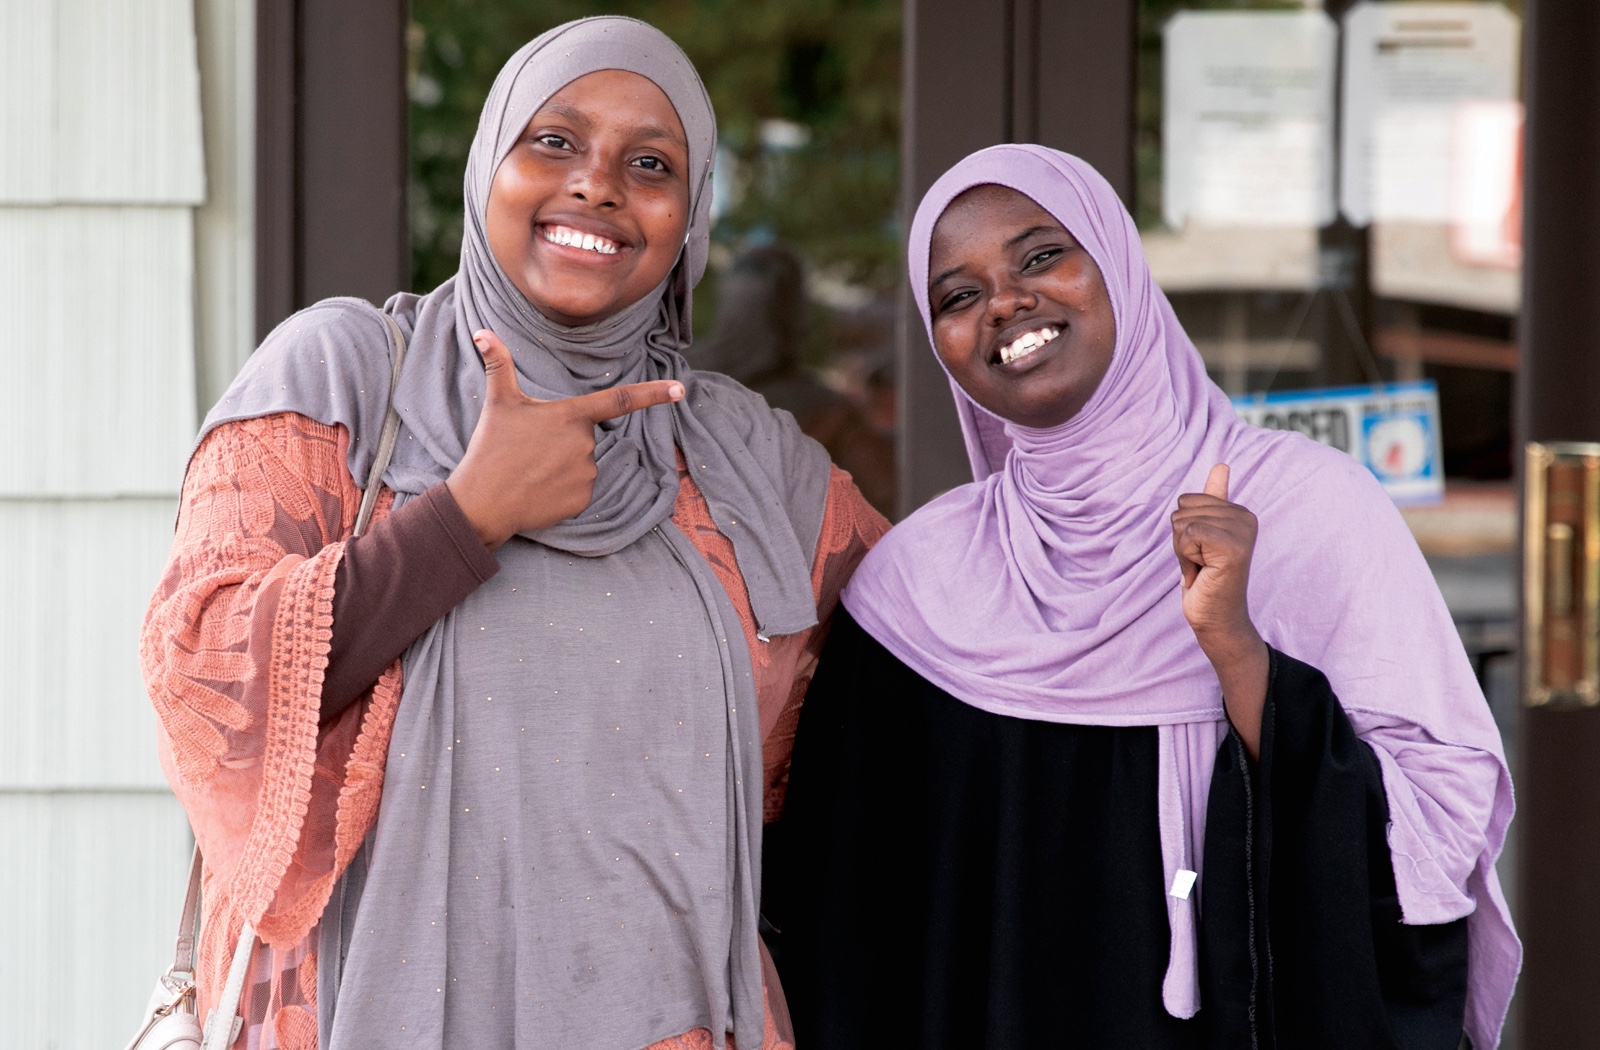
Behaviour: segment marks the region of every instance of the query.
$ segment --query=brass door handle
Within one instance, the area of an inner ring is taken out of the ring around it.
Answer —
[[[1567,617],[1572,615],[1573,599],[1572,577],[1573,567],[1572,562],[1573,528],[1567,523],[1553,523],[1546,527],[1546,568],[1548,604],[1551,616]]]
[[[1600,702],[1600,443],[1529,443],[1526,456],[1524,518],[1524,702],[1530,706],[1591,707]]]

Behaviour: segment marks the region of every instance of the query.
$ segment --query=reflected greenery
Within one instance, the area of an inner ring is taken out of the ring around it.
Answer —
[[[462,230],[462,174],[481,104],[500,66],[521,44],[565,20],[600,13],[630,14],[660,27],[684,48],[703,76],[717,111],[729,204],[714,232],[723,257],[744,244],[782,241],[797,247],[821,281],[876,296],[891,291],[900,271],[896,203],[898,184],[901,4],[894,0],[415,0],[408,42],[412,148],[410,196],[413,288],[428,290],[456,272]],[[709,325],[715,273],[697,297],[696,329]]]

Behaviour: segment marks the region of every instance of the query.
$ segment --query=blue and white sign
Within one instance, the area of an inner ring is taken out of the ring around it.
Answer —
[[[1237,413],[1245,421],[1264,428],[1296,431],[1353,456],[1371,470],[1398,504],[1437,503],[1443,496],[1444,486],[1437,386],[1430,380],[1403,383],[1301,390],[1240,396],[1232,399]]]

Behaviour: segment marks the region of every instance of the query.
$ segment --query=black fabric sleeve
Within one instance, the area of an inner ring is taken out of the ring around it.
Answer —
[[[1467,945],[1465,919],[1437,926],[1407,926],[1401,918],[1387,836],[1389,816],[1378,759],[1356,735],[1324,675],[1305,664],[1273,650],[1259,761],[1251,763],[1238,735],[1230,733],[1219,754],[1208,805],[1201,914],[1202,1000],[1209,1045],[1267,1048],[1403,1048],[1407,1050],[1456,1050],[1461,1044],[1466,989]]]
[[[336,572],[331,647],[321,700],[321,718],[325,722],[337,716],[371,688],[385,668],[431,625],[499,571],[499,563],[485,547],[442,481],[371,526],[362,537],[349,540]]]

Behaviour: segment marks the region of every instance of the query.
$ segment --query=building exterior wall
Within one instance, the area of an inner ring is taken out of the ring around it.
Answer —
[[[0,986],[1,1044],[18,1047],[83,1048],[123,1045],[171,951],[191,839],[156,761],[154,718],[139,677],[138,628],[169,546],[178,489],[200,411],[242,361],[249,298],[248,245],[248,153],[240,160],[240,51],[248,52],[250,14],[218,0],[13,0],[0,6],[0,318],[0,622]]]

